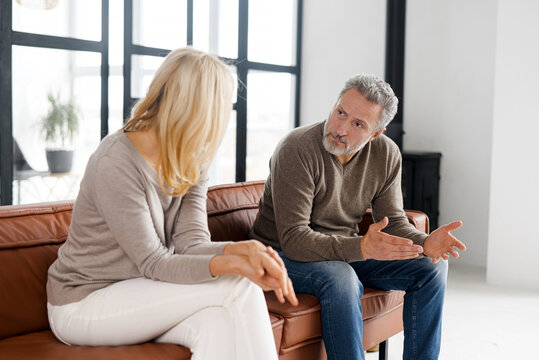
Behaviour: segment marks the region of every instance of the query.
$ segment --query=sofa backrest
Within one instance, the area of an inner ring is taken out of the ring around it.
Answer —
[[[56,258],[59,246],[65,241],[71,220],[72,202],[53,203],[0,207],[0,339],[11,336],[49,328],[46,311],[46,295],[45,286],[47,279],[47,271],[49,267]]]
[[[215,186],[209,188],[207,201],[208,223],[212,241],[235,241],[249,239],[249,233],[258,211],[258,202],[264,190],[264,181],[247,182]]]

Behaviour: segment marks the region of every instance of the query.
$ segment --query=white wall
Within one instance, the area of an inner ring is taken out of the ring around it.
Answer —
[[[539,10],[539,0],[407,0],[404,106],[404,150],[442,152],[440,192],[440,224],[461,218],[465,225],[454,234],[466,243],[468,249],[457,262],[486,267],[489,282],[506,286],[539,288],[539,261],[535,260],[539,252],[539,235],[534,225],[539,213],[539,151],[535,146],[539,132],[539,114],[532,106],[539,100],[539,24],[536,20]],[[385,2],[371,0],[330,2],[319,0],[305,1],[302,76],[301,122],[306,125],[326,118],[346,78],[355,73],[368,72],[383,76],[385,44]]]
[[[490,171],[490,158],[492,125],[496,22],[496,2],[491,0],[455,0],[451,1],[407,0],[407,11],[404,102],[404,150],[438,151],[442,153],[440,191],[440,224],[459,219],[463,220],[464,226],[454,233],[466,244],[468,248],[459,261],[486,267],[488,228]]]
[[[539,214],[539,151],[538,147],[539,125],[539,116],[536,105],[539,98],[539,69],[537,65],[539,57],[539,23],[537,19],[539,12],[539,2],[532,0],[499,0],[496,63],[496,80],[493,125],[490,217],[487,280],[495,284],[534,288],[539,290],[539,233],[535,227]]]
[[[302,52],[301,117],[300,124],[308,124],[324,120],[332,108],[345,81],[351,76],[358,73],[371,73],[383,77],[384,73],[386,11],[386,2],[377,0],[309,0],[304,2],[303,37]]]

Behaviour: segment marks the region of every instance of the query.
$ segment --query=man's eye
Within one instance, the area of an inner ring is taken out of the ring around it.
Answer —
[[[356,124],[355,122],[355,126],[359,128],[363,127],[363,124],[361,122],[357,122]]]

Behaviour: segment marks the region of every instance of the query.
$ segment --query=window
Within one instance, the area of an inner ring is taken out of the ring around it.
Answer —
[[[223,142],[210,171],[210,180],[212,184],[240,181],[265,179],[269,172],[268,162],[277,143],[291,128],[299,125],[299,100],[300,52],[302,1],[279,0],[270,2],[262,0],[230,0],[160,1],[159,12],[167,15],[164,19],[153,17],[147,6],[156,2],[139,0],[126,5],[125,16],[127,20],[125,30],[126,34],[124,74],[132,74],[124,79],[124,118],[128,117],[133,103],[144,94],[160,62],[160,57],[165,56],[170,50],[187,44],[218,55],[233,65],[240,81],[233,113]],[[167,16],[177,20],[168,21]],[[182,29],[178,24],[186,25]],[[235,162],[235,170],[231,169]]]
[[[2,0],[0,37],[1,49],[0,65],[1,69],[0,156],[0,193],[2,205],[74,198],[88,158],[104,135],[108,133],[108,0],[90,3],[84,0],[64,1],[50,1]],[[47,115],[51,106],[48,96],[63,104],[74,103],[79,118],[78,130],[73,137],[59,138],[55,141],[45,138],[40,124]],[[51,173],[48,168],[55,169],[47,163],[58,156],[57,146],[63,146],[59,156],[65,159],[66,150],[74,150],[73,167],[63,168]]]
[[[282,0],[269,2],[260,0],[137,0],[89,2],[84,0],[60,1],[0,0],[2,4],[1,55],[0,144],[0,195],[2,204],[23,203],[74,198],[88,158],[103,137],[119,128],[128,117],[133,103],[144,95],[157,68],[170,50],[188,45],[216,54],[230,63],[239,83],[233,110],[224,140],[209,173],[212,184],[265,178],[269,172],[268,161],[278,141],[293,127],[299,124],[299,98],[302,0]],[[73,142],[75,150],[73,169],[66,173],[50,174],[45,153],[46,143],[40,133],[39,122],[48,111],[47,96],[50,92],[65,102],[75,99],[81,115],[78,132]],[[34,172],[23,172],[28,166]],[[21,155],[26,163],[21,165]]]

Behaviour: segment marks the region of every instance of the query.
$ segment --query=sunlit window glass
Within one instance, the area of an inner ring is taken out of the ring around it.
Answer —
[[[80,179],[90,155],[96,148],[100,140],[100,104],[101,80],[99,68],[101,60],[99,54],[95,53],[13,46],[13,125],[14,153],[14,203],[26,203],[55,200],[72,199],[76,196]],[[72,150],[73,154],[70,167],[65,161]],[[48,135],[49,129],[53,135]]]
[[[297,16],[297,1],[289,0],[274,0],[270,1],[262,0],[250,0],[249,5],[248,53],[248,59],[251,61],[284,65],[295,65],[296,40]]]
[[[187,45],[187,0],[133,0],[133,43],[140,45],[151,47],[167,49],[173,49]]]
[[[251,71],[248,75],[248,86],[247,91],[248,97],[247,160],[247,169],[246,180],[259,180],[266,179],[269,173],[269,160],[276,146],[282,137],[288,133],[293,126],[294,110],[294,90],[295,78],[292,74],[256,71]]]
[[[229,183],[235,182],[235,171],[236,149],[236,127],[237,123],[236,118],[236,111],[232,111],[228,125],[222,142],[215,157],[209,172],[210,180],[210,185]]]
[[[75,0],[51,0],[47,1],[25,0],[12,0],[12,6],[13,14],[12,18],[14,31],[33,33],[66,37],[70,37],[88,40],[101,41],[101,1]]]
[[[198,0],[194,2],[194,10],[193,47],[224,57],[231,58],[237,58],[238,54],[238,0]]]
[[[133,55],[132,60],[131,92],[131,96],[136,99],[144,97],[154,76],[156,71],[165,59],[160,57],[137,55]]]

